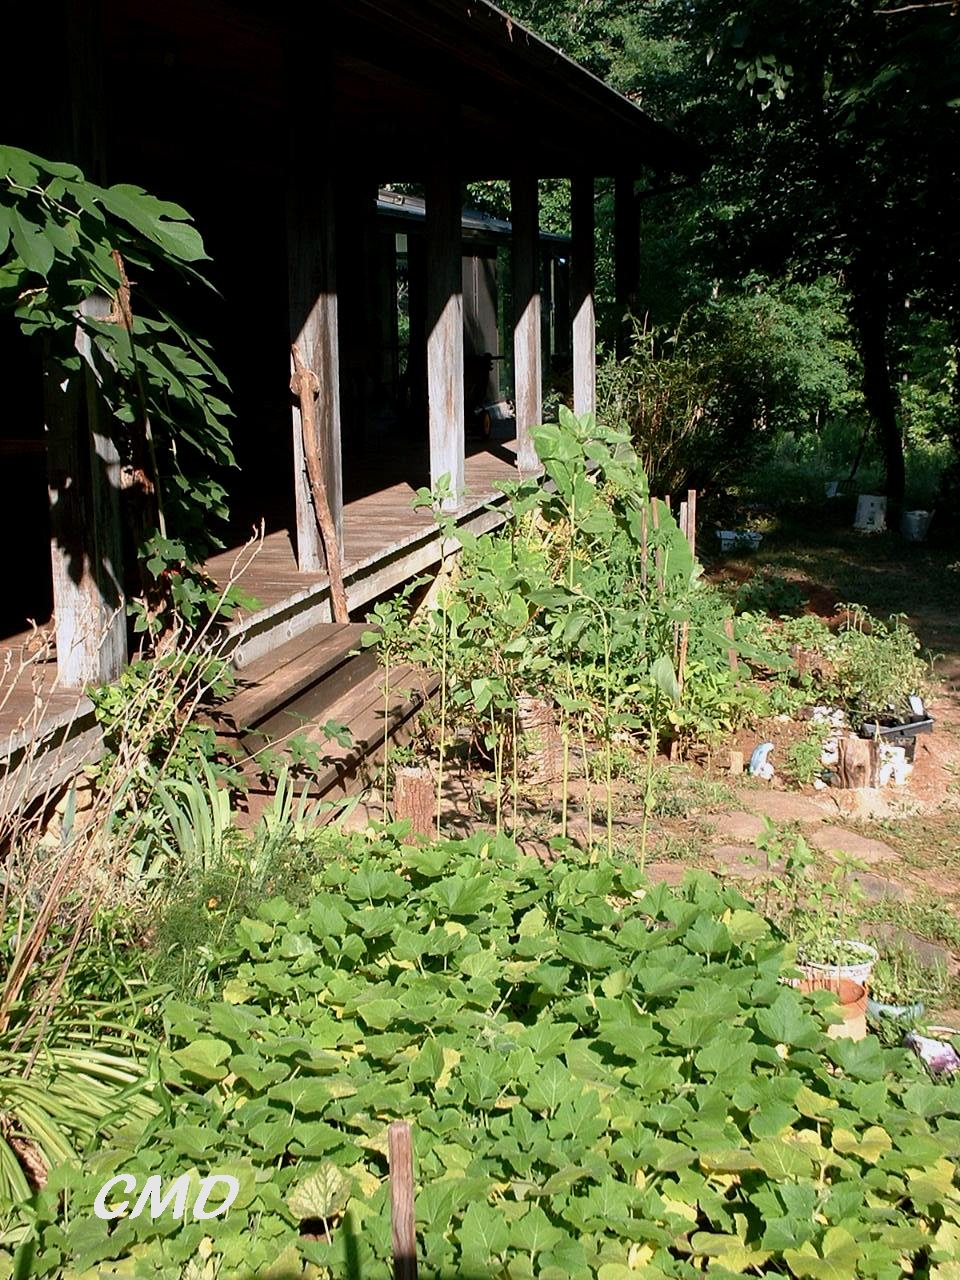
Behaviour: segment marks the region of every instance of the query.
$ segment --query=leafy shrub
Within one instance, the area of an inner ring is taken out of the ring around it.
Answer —
[[[791,742],[785,750],[780,770],[788,780],[802,786],[811,784],[820,774],[822,770],[821,758],[824,748],[824,732],[821,728]]]
[[[842,605],[840,626],[834,632],[817,617],[784,618],[779,622],[752,617],[739,620],[760,643],[781,656],[800,650],[804,655],[799,681],[812,697],[844,706],[855,726],[871,715],[889,713],[904,714],[909,711],[908,696],[924,693],[928,682],[928,665],[920,656],[920,642],[901,614],[882,621],[858,604]]]
[[[411,1121],[415,1135],[420,1273],[425,1277],[537,1276],[542,1280],[599,1280],[744,1274],[879,1278],[914,1272],[945,1277],[960,1231],[960,1201],[952,1158],[960,1144],[960,1086],[933,1085],[905,1052],[825,1037],[817,1005],[778,981],[790,952],[734,891],[696,874],[678,891],[646,885],[636,868],[601,859],[588,868],[521,857],[504,839],[405,848],[387,837],[353,843],[318,871],[318,892],[305,910],[274,899],[241,924],[219,963],[220,1002],[169,1005],[163,1114],[79,1166],[63,1164],[35,1203],[35,1251],[23,1274],[255,1277],[384,1275],[391,1249],[384,1133],[394,1117]],[[121,1172],[170,1178],[191,1170],[236,1175],[241,1193],[227,1216],[204,1222],[92,1217],[89,1206],[104,1178]]]
[[[804,600],[803,592],[796,583],[768,569],[763,569],[738,587],[735,598],[736,612],[762,612],[775,617],[793,613],[800,609]]]

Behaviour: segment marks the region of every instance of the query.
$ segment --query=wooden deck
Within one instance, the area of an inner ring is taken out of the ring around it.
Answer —
[[[236,638],[235,660],[238,667],[262,657],[276,645],[294,638],[321,622],[330,622],[329,583],[326,574],[298,572],[291,532],[283,529],[269,534],[257,545],[228,551],[211,558],[206,567],[212,578],[222,586],[233,580],[259,603],[257,609],[241,613],[231,629]],[[439,563],[441,552],[439,533],[432,512],[414,509],[415,490],[409,483],[399,483],[346,503],[343,510],[344,576],[349,608],[353,614],[413,576]],[[455,515],[458,524],[476,533],[496,526],[504,517],[489,507],[503,503],[497,482],[517,478],[515,440],[497,442],[465,458],[466,495]]]
[[[24,796],[37,796],[65,781],[85,761],[97,758],[99,737],[90,701],[80,693],[58,688],[56,663],[35,634],[25,633],[0,643],[0,809]],[[227,551],[209,560],[207,570],[221,586],[234,579],[259,606],[239,616],[230,629],[235,642],[234,659],[239,668],[271,653],[278,646],[331,619],[328,576],[298,572],[291,534],[284,529],[267,535],[258,545]],[[413,485],[400,482],[345,504],[343,520],[346,588],[350,610],[357,613],[386,592],[439,563],[442,550],[437,526],[430,511],[413,509]],[[503,521],[498,482],[517,477],[515,441],[505,439],[477,449],[465,461],[466,494],[455,515],[458,525],[479,534]]]

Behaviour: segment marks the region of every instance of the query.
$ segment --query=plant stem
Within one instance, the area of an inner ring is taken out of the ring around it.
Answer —
[[[646,769],[640,852],[640,869],[643,874],[645,869],[652,781],[656,739],[654,722],[651,716]]]

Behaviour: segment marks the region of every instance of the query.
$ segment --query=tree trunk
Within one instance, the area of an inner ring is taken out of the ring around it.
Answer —
[[[905,487],[905,467],[902,435],[897,413],[897,399],[892,382],[888,352],[889,290],[882,268],[860,262],[854,265],[850,275],[853,302],[852,309],[864,371],[863,388],[867,409],[873,421],[884,464],[886,479],[886,495],[895,515],[903,503]]]

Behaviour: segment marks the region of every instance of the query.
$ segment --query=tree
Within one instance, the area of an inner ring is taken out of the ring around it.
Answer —
[[[697,187],[644,203],[645,292],[658,322],[672,324],[719,287],[738,289],[753,271],[769,279],[812,281],[831,275],[844,285],[862,366],[864,396],[886,467],[888,495],[895,504],[904,496],[904,457],[891,335],[907,305],[946,320],[960,342],[960,140],[956,123],[960,94],[960,17],[955,3],[862,0],[662,0],[626,7],[607,0],[513,0],[512,12],[660,118],[682,129],[702,146],[712,161]]]
[[[904,456],[892,365],[891,328],[909,298],[955,321],[958,293],[958,229],[954,212],[960,203],[957,107],[960,96],[960,28],[952,6],[881,6],[874,0],[793,0],[774,7],[756,0],[662,1],[652,12],[652,29],[684,45],[691,75],[682,86],[666,86],[666,96],[687,102],[682,118],[714,156],[701,193],[713,208],[701,206],[698,243],[720,277],[755,269],[771,274],[812,278],[836,271],[846,286],[863,369],[864,393],[886,468],[888,497],[899,504],[904,492]]]

